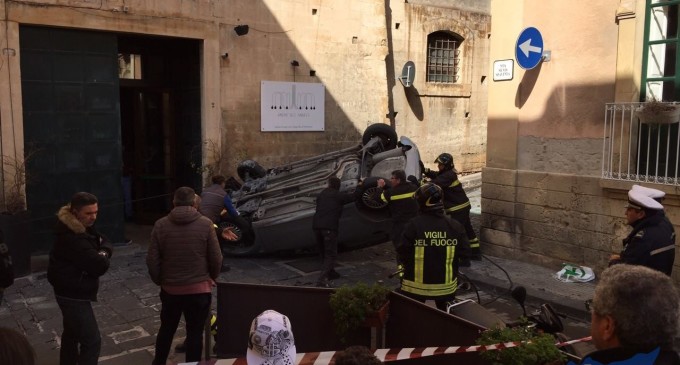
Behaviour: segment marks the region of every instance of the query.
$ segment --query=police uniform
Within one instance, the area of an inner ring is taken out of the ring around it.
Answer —
[[[449,216],[462,224],[466,232],[468,240],[470,244],[471,252],[471,257],[477,258],[481,255],[479,239],[477,237],[471,223],[470,216],[471,204],[454,169],[448,169],[438,172],[432,171],[425,174],[430,177],[433,183],[441,187],[444,192],[444,209]]]
[[[429,299],[434,299],[438,308],[445,310],[446,302],[454,298],[457,285],[458,262],[461,257],[466,257],[469,253],[469,243],[463,226],[458,222],[445,216],[442,210],[429,212],[423,212],[412,220],[405,226],[400,245],[397,249],[399,260],[403,265],[404,269],[401,281],[400,291],[404,294],[417,300],[423,301]]]
[[[409,220],[417,215],[418,211],[418,204],[413,198],[414,193],[419,187],[409,182],[403,182],[390,188],[382,191],[380,198],[383,202],[387,203],[392,219],[392,224],[391,236],[392,242],[395,247],[399,244],[402,233],[405,225]]]
[[[646,211],[644,217],[632,223],[633,229],[629,235],[623,240],[623,250],[620,255],[620,259],[610,261],[610,265],[618,263],[624,263],[645,266],[662,272],[670,276],[672,271],[675,255],[675,235],[673,226],[668,220],[663,212],[663,207],[659,202],[637,189],[631,189],[628,194],[629,202],[627,207]]]

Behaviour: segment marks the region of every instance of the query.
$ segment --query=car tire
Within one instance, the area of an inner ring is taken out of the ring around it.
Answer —
[[[396,148],[398,140],[397,134],[394,128],[389,125],[381,123],[377,123],[369,126],[364,132],[362,138],[362,144],[365,145],[374,137],[380,137],[382,141],[383,146],[383,150],[390,150]]]
[[[386,203],[379,199],[382,189],[378,188],[377,181],[382,178],[373,176],[365,178],[361,185],[357,186],[355,204],[361,214],[370,220],[375,221],[381,221],[389,218],[389,211]],[[388,187],[389,185],[389,179],[385,179]]]
[[[252,227],[248,221],[241,217],[228,217],[230,216],[222,218],[220,223],[216,226],[216,233],[223,253],[228,255],[239,256],[256,253],[255,241]],[[228,240],[222,237],[222,232],[229,227],[238,237],[235,241]]]
[[[264,168],[257,163],[256,161],[252,160],[243,160],[237,167],[237,173],[240,179],[245,182],[246,180],[253,179],[261,178],[266,176],[266,172]]]

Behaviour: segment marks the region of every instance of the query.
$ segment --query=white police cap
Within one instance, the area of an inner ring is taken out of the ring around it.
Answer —
[[[649,197],[653,199],[659,199],[664,198],[665,194],[666,193],[662,191],[657,189],[650,188],[638,185],[636,185],[636,184],[632,186],[631,191],[638,191]]]
[[[660,210],[664,208],[659,202],[639,191],[631,189],[628,193],[628,203],[626,206],[627,208],[640,209],[645,209]]]

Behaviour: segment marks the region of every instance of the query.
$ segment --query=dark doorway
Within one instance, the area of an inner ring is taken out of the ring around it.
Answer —
[[[124,242],[124,221],[126,217],[138,223],[152,223],[171,208],[171,195],[176,187],[186,185],[198,188],[201,182],[197,167],[201,164],[200,41],[192,40],[123,35],[112,33],[43,27],[21,26],[20,33],[25,152],[35,152],[27,163],[27,175],[32,177],[32,182],[26,186],[28,207],[33,221],[32,253],[37,254],[48,252],[52,244],[51,228],[57,211],[76,191],[89,191],[98,196],[100,209],[97,227],[114,242]],[[136,74],[123,75],[131,54],[137,55]]]
[[[118,43],[121,68],[120,94],[121,125],[124,172],[123,176],[124,186],[130,189],[131,206],[126,207],[126,218],[140,224],[151,224],[172,209],[172,193],[178,186],[190,186],[198,189],[201,185],[199,170],[201,161],[200,98],[200,68],[199,57],[200,45],[199,41],[155,37],[119,36]],[[125,64],[127,69],[123,72]]]

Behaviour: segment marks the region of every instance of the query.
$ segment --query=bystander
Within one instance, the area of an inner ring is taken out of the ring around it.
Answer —
[[[63,316],[63,330],[61,338],[60,365],[75,364],[82,365],[97,364],[101,346],[101,336],[91,302],[96,301],[99,287],[99,277],[108,271],[113,247],[94,227],[98,212],[98,200],[94,195],[86,192],[80,192],[73,195],[69,204],[58,210],[54,245],[50,252],[47,277],[54,290],[55,297]]]
[[[181,315],[184,315],[186,326],[186,362],[196,362],[201,360],[203,342],[203,326],[208,317],[211,303],[211,292],[215,280],[219,275],[222,262],[222,256],[212,222],[197,211],[196,196],[194,190],[188,187],[180,187],[175,191],[173,201],[174,207],[170,213],[156,222],[151,234],[151,241],[146,258],[149,274],[153,282],[161,287],[160,295],[161,303],[161,325],[157,336],[153,364],[165,365]]]

